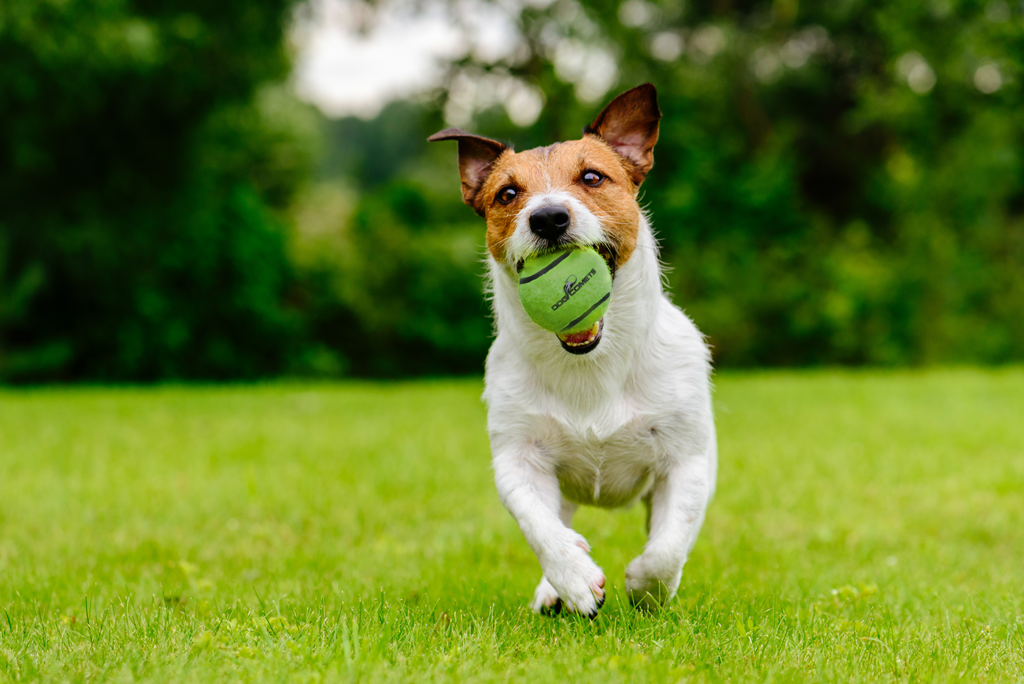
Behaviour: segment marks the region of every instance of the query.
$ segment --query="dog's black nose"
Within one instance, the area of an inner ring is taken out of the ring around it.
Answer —
[[[553,205],[536,210],[530,215],[529,222],[531,231],[539,237],[549,241],[554,241],[567,231],[570,221],[570,215],[566,207],[559,205]]]

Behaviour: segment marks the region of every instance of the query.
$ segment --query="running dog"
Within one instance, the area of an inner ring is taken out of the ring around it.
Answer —
[[[625,568],[625,591],[634,605],[654,610],[674,595],[716,485],[717,451],[711,396],[709,349],[696,326],[664,293],[657,246],[648,217],[637,201],[639,188],[652,167],[661,116],[654,86],[647,83],[616,97],[583,132],[582,138],[517,153],[501,142],[449,128],[430,137],[429,141],[456,140],[463,201],[486,220],[487,261],[497,335],[486,360],[485,395],[496,485],[502,502],[516,520],[544,570],[531,605],[536,612],[572,611],[594,618],[605,599],[606,575],[590,557],[590,545],[570,526],[577,506],[622,507],[641,499],[647,507],[648,540],[642,553]],[[527,315],[518,296],[518,273],[529,256],[574,245],[592,245],[606,260],[613,275],[612,297],[605,317],[589,330],[572,335],[556,335],[537,326]]]

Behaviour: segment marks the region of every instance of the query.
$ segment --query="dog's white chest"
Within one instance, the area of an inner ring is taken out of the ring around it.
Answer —
[[[614,411],[614,418],[605,414],[600,420],[586,421],[568,421],[550,417],[542,447],[545,458],[550,460],[558,477],[563,496],[576,503],[611,507],[621,506],[634,502],[648,491],[660,462],[661,446],[659,435],[649,419],[632,413],[625,409]]]

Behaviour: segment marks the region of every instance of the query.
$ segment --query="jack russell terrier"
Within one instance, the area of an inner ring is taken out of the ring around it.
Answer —
[[[717,450],[710,390],[710,352],[696,326],[664,293],[656,240],[646,215],[637,202],[638,189],[651,167],[661,119],[654,86],[646,83],[615,98],[584,131],[582,138],[516,153],[503,143],[450,128],[429,137],[430,141],[457,140],[463,200],[486,220],[487,260],[497,336],[487,356],[484,393],[497,490],[540,562],[544,573],[531,605],[539,613],[564,609],[594,618],[604,602],[607,578],[590,556],[588,542],[570,526],[577,506],[623,507],[641,499],[647,507],[648,543],[625,570],[626,592],[634,605],[653,610],[675,595],[684,565],[697,537],[716,484]],[[573,245],[591,245],[606,259],[613,275],[612,297],[605,317],[589,330],[571,335],[556,335],[531,322],[518,296],[518,272],[527,257]]]

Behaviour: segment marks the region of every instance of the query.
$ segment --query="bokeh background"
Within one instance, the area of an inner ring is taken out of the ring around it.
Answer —
[[[662,245],[672,296],[709,336],[719,367],[849,365],[993,364],[1024,360],[1024,3],[1001,0],[839,0],[828,2],[714,0],[363,2],[340,0],[6,0],[0,7],[0,382],[216,380],[286,376],[385,377],[479,373],[492,333],[483,286],[483,224],[460,200],[454,146],[425,144],[428,134],[453,124],[526,148],[576,136],[613,94],[646,81],[657,84],[663,119],[655,167],[642,192]]]

